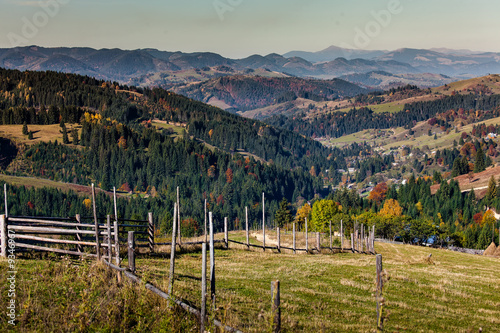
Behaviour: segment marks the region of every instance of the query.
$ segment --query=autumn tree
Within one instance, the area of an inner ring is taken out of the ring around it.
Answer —
[[[379,204],[385,199],[388,189],[388,185],[384,182],[376,185],[370,193],[368,197],[368,199],[373,201]]]
[[[299,230],[301,229],[305,222],[305,218],[311,219],[310,218],[310,216],[312,209],[309,203],[306,202],[302,207],[298,209],[296,214],[295,221],[298,224]]]
[[[389,200],[386,200],[383,207],[380,211],[379,214],[383,216],[401,216],[402,214],[402,208],[397,200],[391,199],[387,199]]]
[[[340,212],[338,205],[332,200],[323,199],[325,200],[319,200],[314,203],[312,208],[311,217],[311,226],[313,231],[324,231],[329,227],[329,222],[333,220],[334,216]]]
[[[233,172],[231,168],[228,168],[225,173],[226,177],[226,182],[228,183],[232,183],[233,179]]]

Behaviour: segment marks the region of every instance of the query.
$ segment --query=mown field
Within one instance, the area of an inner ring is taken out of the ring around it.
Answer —
[[[375,332],[375,256],[345,253],[314,255],[284,253],[268,250],[253,249],[247,252],[241,245],[230,244],[230,250],[216,249],[216,261],[217,317],[227,324],[247,332],[265,332],[270,330],[271,306],[270,284],[273,279],[281,281],[282,323],[283,332]],[[385,327],[387,332],[478,332],[480,327],[485,332],[496,332],[500,326],[500,259],[491,258],[422,247],[376,243],[376,251],[382,255],[387,279],[384,290],[385,304]],[[20,319],[17,330],[29,331],[35,328],[40,331],[60,330],[57,325],[64,325],[62,330],[75,329],[113,331],[132,330],[196,331],[194,320],[176,310],[174,316],[157,296],[150,294],[141,286],[133,287],[126,283],[124,289],[117,286],[114,277],[101,268],[96,268],[91,264],[51,256],[49,260],[18,260],[18,299]],[[174,293],[177,298],[184,299],[199,307],[201,290],[201,252],[196,248],[189,248],[177,256]],[[163,290],[167,290],[169,255],[156,257],[144,256],[137,260],[138,275],[155,284]],[[5,273],[1,277],[2,309],[6,300]],[[244,233],[230,233],[230,239],[244,240]],[[0,330],[4,331],[6,324],[5,314],[2,310]],[[0,271],[6,272],[6,261],[0,261]],[[46,326],[48,316],[53,319],[53,324]],[[106,285],[111,285],[113,291],[107,292]],[[180,324],[177,316],[185,316]],[[71,318],[66,325],[62,318]]]

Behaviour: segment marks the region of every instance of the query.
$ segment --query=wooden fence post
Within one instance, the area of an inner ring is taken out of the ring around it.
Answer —
[[[93,212],[95,231],[96,248],[97,260],[99,261],[101,257],[100,254],[100,250],[99,231],[99,226],[97,216],[96,208],[95,187],[93,183],[92,184],[92,196],[93,208]]]
[[[293,223],[293,252],[295,255],[296,251],[296,225],[297,224]]]
[[[374,248],[375,240],[375,226],[371,227],[373,228],[373,232],[372,230],[373,234],[372,243],[373,252],[375,255],[375,246]]]
[[[383,290],[382,265],[382,254],[378,254],[376,257],[376,295],[377,327],[378,330],[383,330],[383,322],[382,313],[384,301],[382,295]]]
[[[181,234],[181,225],[180,206],[180,199],[179,190],[179,186],[177,186],[177,233],[178,241],[180,246],[182,245]]]
[[[216,299],[215,280],[215,267],[214,246],[214,236],[213,219],[212,212],[209,212],[209,217],[210,239],[210,274],[211,294],[212,308],[214,312],[215,310]]]
[[[201,333],[205,333],[205,328],[206,306],[206,284],[207,258],[207,244],[205,241],[202,245],[202,275],[201,298],[200,321],[200,331]]]
[[[280,296],[280,282],[278,281],[271,281],[272,305],[273,323],[273,327],[272,331],[273,333],[277,333],[281,332],[281,319]]]
[[[207,222],[207,199],[205,199],[204,204],[204,225],[205,239],[205,243],[209,242],[208,241],[208,237]]]
[[[106,223],[107,237],[108,255],[108,261],[111,265],[112,261],[112,251],[111,232],[111,219],[110,215],[107,215],[107,225]]]
[[[76,216],[75,218],[77,223],[80,224],[81,224],[81,218],[80,214],[76,214]],[[83,253],[83,248],[81,244],[77,244],[77,251],[81,253],[82,251]],[[82,234],[78,233],[76,235],[76,240],[79,242],[83,241],[82,240],[81,235]],[[77,226],[76,229],[78,231],[81,229]]]
[[[332,222],[330,219],[329,226],[329,241],[330,251],[333,251],[333,247],[332,234]]]
[[[173,286],[175,267],[175,259],[176,241],[177,221],[176,221],[178,217],[177,210],[177,204],[178,203],[174,204],[173,226],[172,235],[171,249],[170,268],[169,275],[168,294],[169,298],[171,298],[172,298]],[[170,299],[166,302],[168,307],[170,306]]]
[[[321,233],[319,232],[317,232],[316,235],[317,250],[320,254],[321,250],[321,246],[320,241]]]
[[[305,244],[306,252],[306,253],[310,252],[307,250],[309,250],[308,243],[308,227],[307,216],[305,219],[305,240],[306,246]]]
[[[114,208],[115,220],[118,220],[117,203],[116,191],[116,187],[113,187],[113,196]]]
[[[265,252],[265,204],[264,191],[262,194],[262,218],[263,236],[263,249]]]
[[[153,253],[154,251],[154,225],[153,216],[152,212],[149,212],[148,215],[148,241],[149,245],[150,253]]]
[[[363,223],[361,226],[361,252],[364,252],[365,234],[365,228]]]
[[[228,249],[228,219],[226,216],[224,219],[224,240],[225,248]]]
[[[0,235],[1,249],[0,253],[1,257],[7,257],[7,241],[8,235],[7,237],[8,229],[8,218],[4,215],[0,215]]]
[[[354,254],[355,251],[354,244],[354,235],[352,232],[350,236],[351,240],[351,250]]]
[[[116,266],[120,267],[120,256],[119,239],[119,235],[118,220],[115,218],[113,225],[114,227],[114,233],[115,253],[115,262]],[[122,273],[119,271],[117,271],[117,275],[118,283],[121,283],[122,277]]]
[[[278,252],[281,252],[280,241],[280,229],[281,228],[277,227],[277,248]]]
[[[341,253],[343,252],[343,241],[344,235],[343,224],[343,220],[341,219],[340,229],[340,233]]]
[[[247,249],[249,249],[250,248],[249,243],[249,229],[248,212],[248,208],[246,205],[245,209],[246,225],[246,239]]]
[[[134,231],[129,231],[128,234],[128,267],[131,272],[135,272],[136,268],[135,263],[135,238]]]
[[[8,184],[4,183],[4,195],[5,211],[5,217],[8,218],[8,207],[7,190],[7,185]]]

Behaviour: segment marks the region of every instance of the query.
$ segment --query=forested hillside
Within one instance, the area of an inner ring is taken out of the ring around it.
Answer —
[[[298,115],[292,118],[284,116],[277,116],[266,119],[267,123],[273,126],[295,131],[311,137],[339,137],[367,129],[377,129],[395,127],[411,128],[419,121],[427,120],[433,117],[437,114],[450,110],[472,110],[491,111],[497,108],[500,104],[500,95],[491,95],[485,96],[472,94],[468,95],[462,95],[458,94],[453,96],[447,96],[437,100],[418,102],[404,105],[403,111],[392,113],[387,112],[377,113],[367,107],[363,107],[358,109],[354,108],[347,112],[333,112],[321,114],[311,119],[305,119]]]
[[[333,100],[348,96],[355,96],[368,91],[354,84],[339,79],[325,80],[321,80],[305,79],[293,77],[283,78],[271,78],[251,76],[235,75],[237,76],[228,76],[211,80],[197,84],[191,84],[181,87],[175,89],[176,92],[194,99],[208,103],[214,99],[218,101],[222,101],[229,106],[228,110],[243,111],[255,109],[270,105],[294,100],[298,98],[303,98],[315,101]]]
[[[315,176],[321,175],[329,183],[336,184],[340,179],[340,175],[335,170],[347,168],[345,158],[351,156],[370,158],[373,153],[370,147],[362,144],[343,149],[330,149],[313,140],[291,131],[275,128],[255,120],[246,119],[162,89],[140,89],[97,80],[87,77],[49,72],[23,72],[7,70],[0,71],[0,124],[53,124],[62,122],[79,122],[85,111],[96,112],[105,119],[110,118],[140,131],[156,119],[185,125],[189,135],[230,153],[239,152],[249,152],[281,168],[288,169],[301,168]]]

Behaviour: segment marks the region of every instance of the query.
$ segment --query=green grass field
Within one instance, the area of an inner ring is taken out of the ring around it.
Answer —
[[[282,323],[283,332],[375,332],[375,256],[345,253],[314,255],[283,253],[255,249],[248,251],[242,246],[230,243],[230,250],[217,249],[215,258],[217,301],[216,316],[228,325],[238,328],[245,332],[269,332],[271,313],[270,281],[279,280],[281,285]],[[387,332],[476,332],[481,328],[486,332],[495,332],[500,324],[500,259],[469,255],[443,250],[412,246],[376,243],[376,251],[382,255],[387,279],[384,290],[385,303],[384,314],[387,318],[384,325]],[[145,288],[133,289],[117,290],[112,276],[100,282],[99,274],[90,272],[86,265],[78,261],[61,260],[54,256],[49,260],[18,260],[18,302],[22,319],[19,323],[18,331],[29,331],[34,327],[39,327],[39,331],[52,331],[56,326],[35,326],[46,321],[47,312],[55,318],[71,317],[67,329],[77,328],[83,323],[90,323],[91,330],[122,330],[123,326],[112,327],[110,322],[119,325],[118,309],[128,309],[128,330],[140,331],[133,323],[140,323],[140,329],[161,328],[150,319],[168,318],[169,325],[177,327],[159,297],[150,293],[146,298],[138,293]],[[176,298],[187,300],[196,307],[200,306],[201,255],[197,249],[192,248],[177,255],[174,294]],[[137,260],[138,275],[166,291],[168,280],[169,254],[163,258],[143,256]],[[5,275],[2,274],[0,292],[5,303]],[[244,233],[230,233],[230,239],[244,240]],[[106,293],[101,283],[112,285],[114,292]],[[6,260],[1,260],[0,267],[1,271],[6,271]],[[5,328],[5,318],[2,312],[0,329]],[[111,322],[104,315],[105,310],[111,314]],[[62,319],[55,319],[55,323],[62,323]],[[432,253],[432,261],[426,258]],[[195,325],[191,317],[190,326]],[[183,327],[187,332],[194,330]]]

